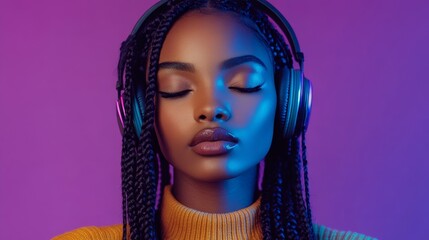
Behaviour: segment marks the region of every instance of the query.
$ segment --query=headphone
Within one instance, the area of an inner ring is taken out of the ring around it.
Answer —
[[[299,64],[299,69],[290,68],[285,66],[280,75],[277,110],[277,120],[280,127],[283,138],[290,138],[293,136],[298,136],[307,129],[311,110],[312,98],[312,85],[310,80],[304,77],[304,54],[301,52],[297,38],[290,24],[280,12],[273,6],[265,0],[255,0],[255,5],[259,8],[273,20],[285,35],[291,47],[293,59]],[[124,73],[125,66],[124,55],[124,51],[121,51],[121,55],[118,67],[118,80],[116,84],[116,88],[118,93],[118,99],[116,102],[116,112],[121,134],[123,134],[126,115],[125,111],[123,95]],[[144,113],[144,94],[142,88],[137,88],[132,101],[133,121],[134,126],[137,136],[141,135]],[[137,22],[128,38],[122,45],[121,50],[127,43],[129,39],[133,39],[141,27],[145,25],[148,20],[156,17],[167,4],[168,0],[161,0],[144,13],[142,17]]]

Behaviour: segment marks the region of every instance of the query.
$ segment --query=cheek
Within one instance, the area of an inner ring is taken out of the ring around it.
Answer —
[[[190,103],[178,100],[170,101],[163,100],[161,99],[158,103],[158,112],[156,122],[156,131],[159,144],[162,152],[167,159],[171,159],[170,156],[172,152],[176,150],[177,147],[175,143],[182,143],[187,141],[186,137],[186,133],[189,133],[189,123],[192,123],[192,110],[188,107]]]
[[[241,106],[235,106],[236,111],[234,115],[235,117],[234,124],[237,129],[240,129],[238,137],[243,140],[246,152],[250,152],[257,155],[262,158],[266,155],[271,144],[273,135],[276,109],[277,102],[275,90],[274,88],[270,88],[257,98],[249,98],[248,100],[238,103]]]
[[[271,125],[274,126],[274,119],[276,108],[277,103],[275,90],[269,89],[259,96],[257,97],[253,97],[245,98],[235,104],[234,109],[236,109],[234,112],[235,124],[239,124],[243,127],[248,130],[267,130]]]

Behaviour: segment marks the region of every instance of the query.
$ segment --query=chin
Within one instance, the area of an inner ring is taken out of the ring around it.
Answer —
[[[249,162],[244,163],[241,161],[236,161],[229,159],[217,159],[209,158],[211,159],[202,160],[197,168],[193,169],[192,173],[190,173],[194,179],[206,182],[216,182],[228,180],[233,179],[239,177],[251,177],[257,172],[257,168],[260,161],[257,161],[250,165]],[[258,178],[255,174],[254,178]]]

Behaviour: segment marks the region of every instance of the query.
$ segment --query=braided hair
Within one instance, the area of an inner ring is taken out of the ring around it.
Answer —
[[[274,64],[275,76],[279,76],[281,70],[285,67],[292,67],[292,58],[290,50],[283,37],[271,23],[269,18],[249,0],[170,0],[161,11],[159,15],[145,22],[136,33],[132,35],[122,44],[120,58],[118,66],[118,78],[125,78],[124,100],[125,114],[130,117],[125,118],[122,145],[121,168],[122,176],[123,240],[128,239],[128,231],[131,239],[160,239],[160,211],[158,207],[161,200],[164,187],[170,183],[169,165],[159,149],[159,145],[154,130],[154,119],[156,107],[157,76],[159,59],[162,45],[168,32],[176,21],[186,13],[195,10],[210,10],[228,12],[239,17],[246,26],[255,31],[256,35],[262,40],[272,54]],[[301,143],[298,136],[286,139],[274,134],[272,145],[265,159],[265,166],[262,185],[260,218],[264,239],[314,239],[309,196],[305,136],[304,130],[301,134]],[[141,135],[137,137],[133,122],[133,100],[137,91],[144,89],[145,93],[144,106],[144,116]],[[304,189],[301,181],[304,172]]]

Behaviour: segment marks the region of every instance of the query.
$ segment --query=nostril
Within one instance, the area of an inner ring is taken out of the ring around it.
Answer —
[[[198,120],[196,121],[225,121],[229,119],[230,117],[230,116],[229,112],[223,110],[219,110],[217,111],[205,111],[204,113],[200,113],[196,119]]]

